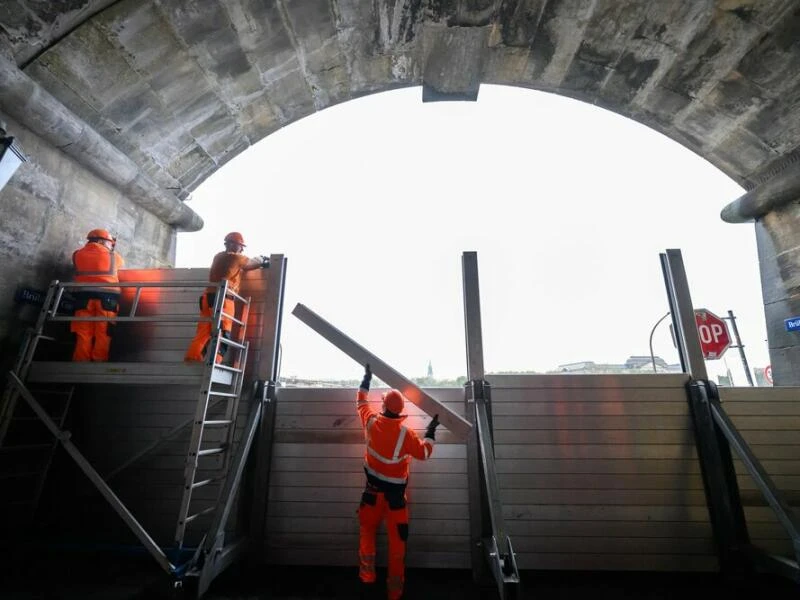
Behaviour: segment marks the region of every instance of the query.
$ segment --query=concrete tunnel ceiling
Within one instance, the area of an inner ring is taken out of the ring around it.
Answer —
[[[0,4],[0,50],[27,76],[20,89],[43,89],[130,160],[148,185],[181,201],[215,170],[259,140],[287,124],[339,102],[400,87],[422,85],[424,99],[475,99],[481,83],[509,85],[553,92],[595,104],[648,125],[698,153],[748,190],[783,173],[797,160],[800,135],[800,5],[794,0],[672,0],[664,3],[635,0],[82,0],[6,0]],[[22,111],[18,98],[0,93],[0,105],[9,112]]]

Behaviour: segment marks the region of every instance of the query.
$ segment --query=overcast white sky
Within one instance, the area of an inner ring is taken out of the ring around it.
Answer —
[[[206,220],[202,232],[178,235],[177,267],[207,266],[230,229],[244,233],[250,255],[280,253],[288,257],[283,338],[282,376],[358,378],[361,368],[290,314],[297,301],[303,303],[410,378],[425,374],[429,359],[438,378],[466,375],[460,253],[477,250],[480,276],[485,362],[487,370],[550,370],[562,363],[586,361],[621,363],[630,355],[648,355],[649,330],[668,309],[658,254],[668,248],[682,249],[694,304],[723,316],[734,310],[751,367],[769,364],[753,225],[728,225],[719,218],[720,209],[744,191],[709,163],[664,136],[623,117],[575,100],[529,90],[483,85],[477,103],[421,103],[421,88],[410,88],[366,97],[324,110],[272,134],[219,170],[195,191],[189,205]],[[723,360],[708,362],[711,375],[731,369],[737,385],[746,385],[737,350],[729,350]],[[678,362],[666,321],[655,331],[654,352],[670,362]]]

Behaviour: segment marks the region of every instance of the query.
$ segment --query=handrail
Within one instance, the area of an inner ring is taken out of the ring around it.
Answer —
[[[129,322],[173,322],[177,323],[186,322],[214,322],[215,317],[205,317],[197,315],[136,315],[137,311],[140,307],[141,291],[146,288],[194,288],[205,289],[211,287],[218,288],[225,287],[225,296],[245,305],[249,305],[250,300],[227,288],[227,282],[190,281],[172,282],[108,282],[63,282],[55,280],[50,284],[55,287],[55,299],[52,303],[51,307],[47,307],[45,320],[49,322],[69,322],[76,321],[89,322],[98,321]],[[101,317],[94,317],[63,315],[59,315],[58,311],[65,291],[71,290],[92,289],[96,290],[110,287],[117,288],[132,288],[136,290],[127,316]],[[228,318],[240,325],[244,324],[233,316],[223,312],[224,317]]]
[[[797,558],[800,563],[800,523],[790,506],[782,497],[776,486],[759,462],[724,410],[716,401],[710,403],[713,419],[743,463],[752,478],[770,506],[776,514],[780,523],[790,536]]]

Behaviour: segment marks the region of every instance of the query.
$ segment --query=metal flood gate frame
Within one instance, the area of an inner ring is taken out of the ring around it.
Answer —
[[[683,372],[690,374],[687,391],[694,426],[697,451],[700,463],[708,509],[722,573],[731,575],[739,573],[744,569],[759,569],[778,574],[800,583],[800,521],[722,406],[718,388],[708,378],[694,317],[694,312],[684,265],[680,250],[670,249],[660,255],[661,263]],[[794,560],[771,554],[751,543],[732,455],[732,447],[790,538],[795,556]]]

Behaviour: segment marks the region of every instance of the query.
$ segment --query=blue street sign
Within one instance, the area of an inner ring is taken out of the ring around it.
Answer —
[[[800,315],[784,320],[786,331],[791,332],[800,330]]]

